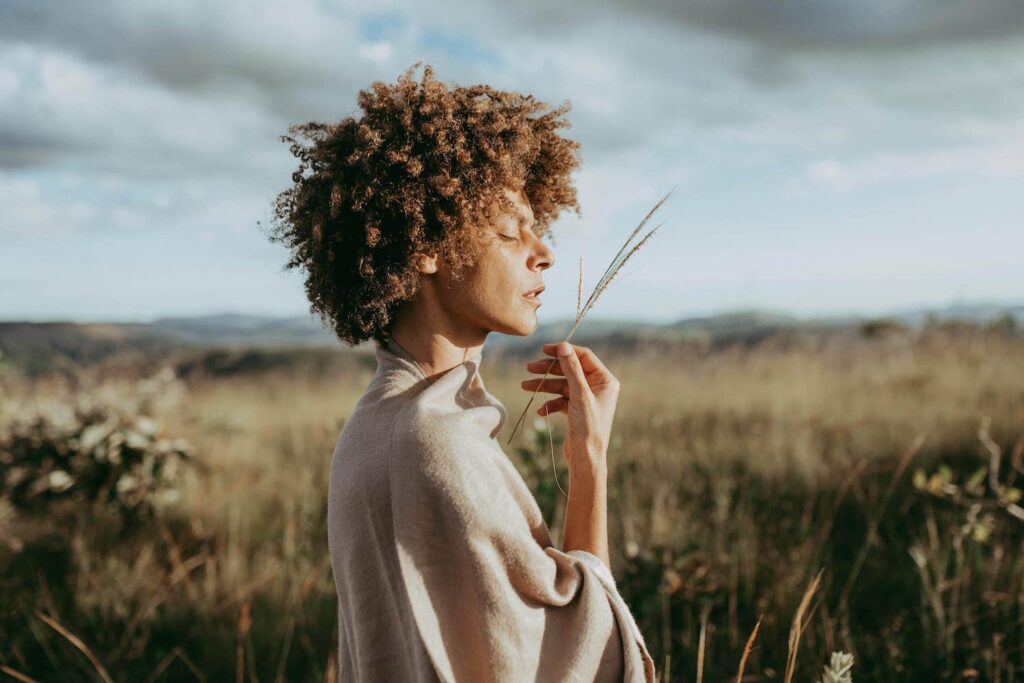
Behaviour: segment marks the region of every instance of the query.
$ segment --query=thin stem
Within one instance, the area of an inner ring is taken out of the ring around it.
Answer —
[[[578,290],[577,315],[571,328],[563,341],[568,342],[586,315],[603,292],[630,258],[650,239],[661,226],[657,226],[645,235],[638,244],[630,247],[630,243],[652,216],[677,189],[673,188],[650,210],[619,250],[595,287],[585,305],[579,307],[580,292],[582,287],[582,256],[580,268],[580,282]],[[558,358],[552,358],[545,373],[510,433],[507,444],[511,443],[540,388],[544,381],[549,375]]]

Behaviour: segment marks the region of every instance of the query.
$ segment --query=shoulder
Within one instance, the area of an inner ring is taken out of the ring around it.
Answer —
[[[480,406],[451,411],[413,408],[403,415],[393,431],[390,456],[393,481],[398,488],[422,488],[444,497],[462,491],[482,492],[503,490],[518,477],[513,466],[496,439],[491,436],[488,425],[494,422],[494,407]]]
[[[479,408],[460,409],[456,411],[445,411],[419,406],[410,406],[399,418],[394,427],[393,442],[398,451],[413,454],[422,460],[433,461],[451,459],[455,454],[500,448],[486,429],[486,410]]]

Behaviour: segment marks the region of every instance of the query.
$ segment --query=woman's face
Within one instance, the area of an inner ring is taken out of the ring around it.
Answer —
[[[528,293],[543,286],[542,272],[553,265],[554,253],[533,231],[534,217],[528,199],[522,191],[506,189],[505,194],[515,205],[514,211],[502,210],[495,202],[491,211],[491,218],[479,229],[480,252],[475,266],[467,272],[461,281],[446,279],[448,274],[441,272],[445,294],[442,299],[449,314],[459,318],[461,323],[487,332],[492,331],[510,335],[527,336],[536,329],[540,296],[526,298]]]

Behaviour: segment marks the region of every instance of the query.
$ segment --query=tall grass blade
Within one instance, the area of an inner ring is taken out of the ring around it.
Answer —
[[[736,683],[742,683],[743,676],[749,656],[753,648],[762,620],[763,619],[759,618],[747,640],[739,665],[736,679]]]
[[[677,189],[673,188],[651,209],[619,250],[578,314],[574,323],[563,341],[569,341],[581,322],[603,292],[629,259],[651,238],[660,226],[653,229],[636,244],[630,247],[630,243],[657,210]],[[511,443],[540,388],[554,366],[558,362],[556,358],[551,358],[548,368],[513,428],[506,443]]]

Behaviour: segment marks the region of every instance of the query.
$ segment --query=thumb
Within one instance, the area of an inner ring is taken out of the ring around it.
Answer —
[[[584,392],[589,389],[580,361],[573,347],[567,342],[563,341],[558,344],[556,351],[560,365],[568,384],[570,399],[578,401],[582,398]]]

